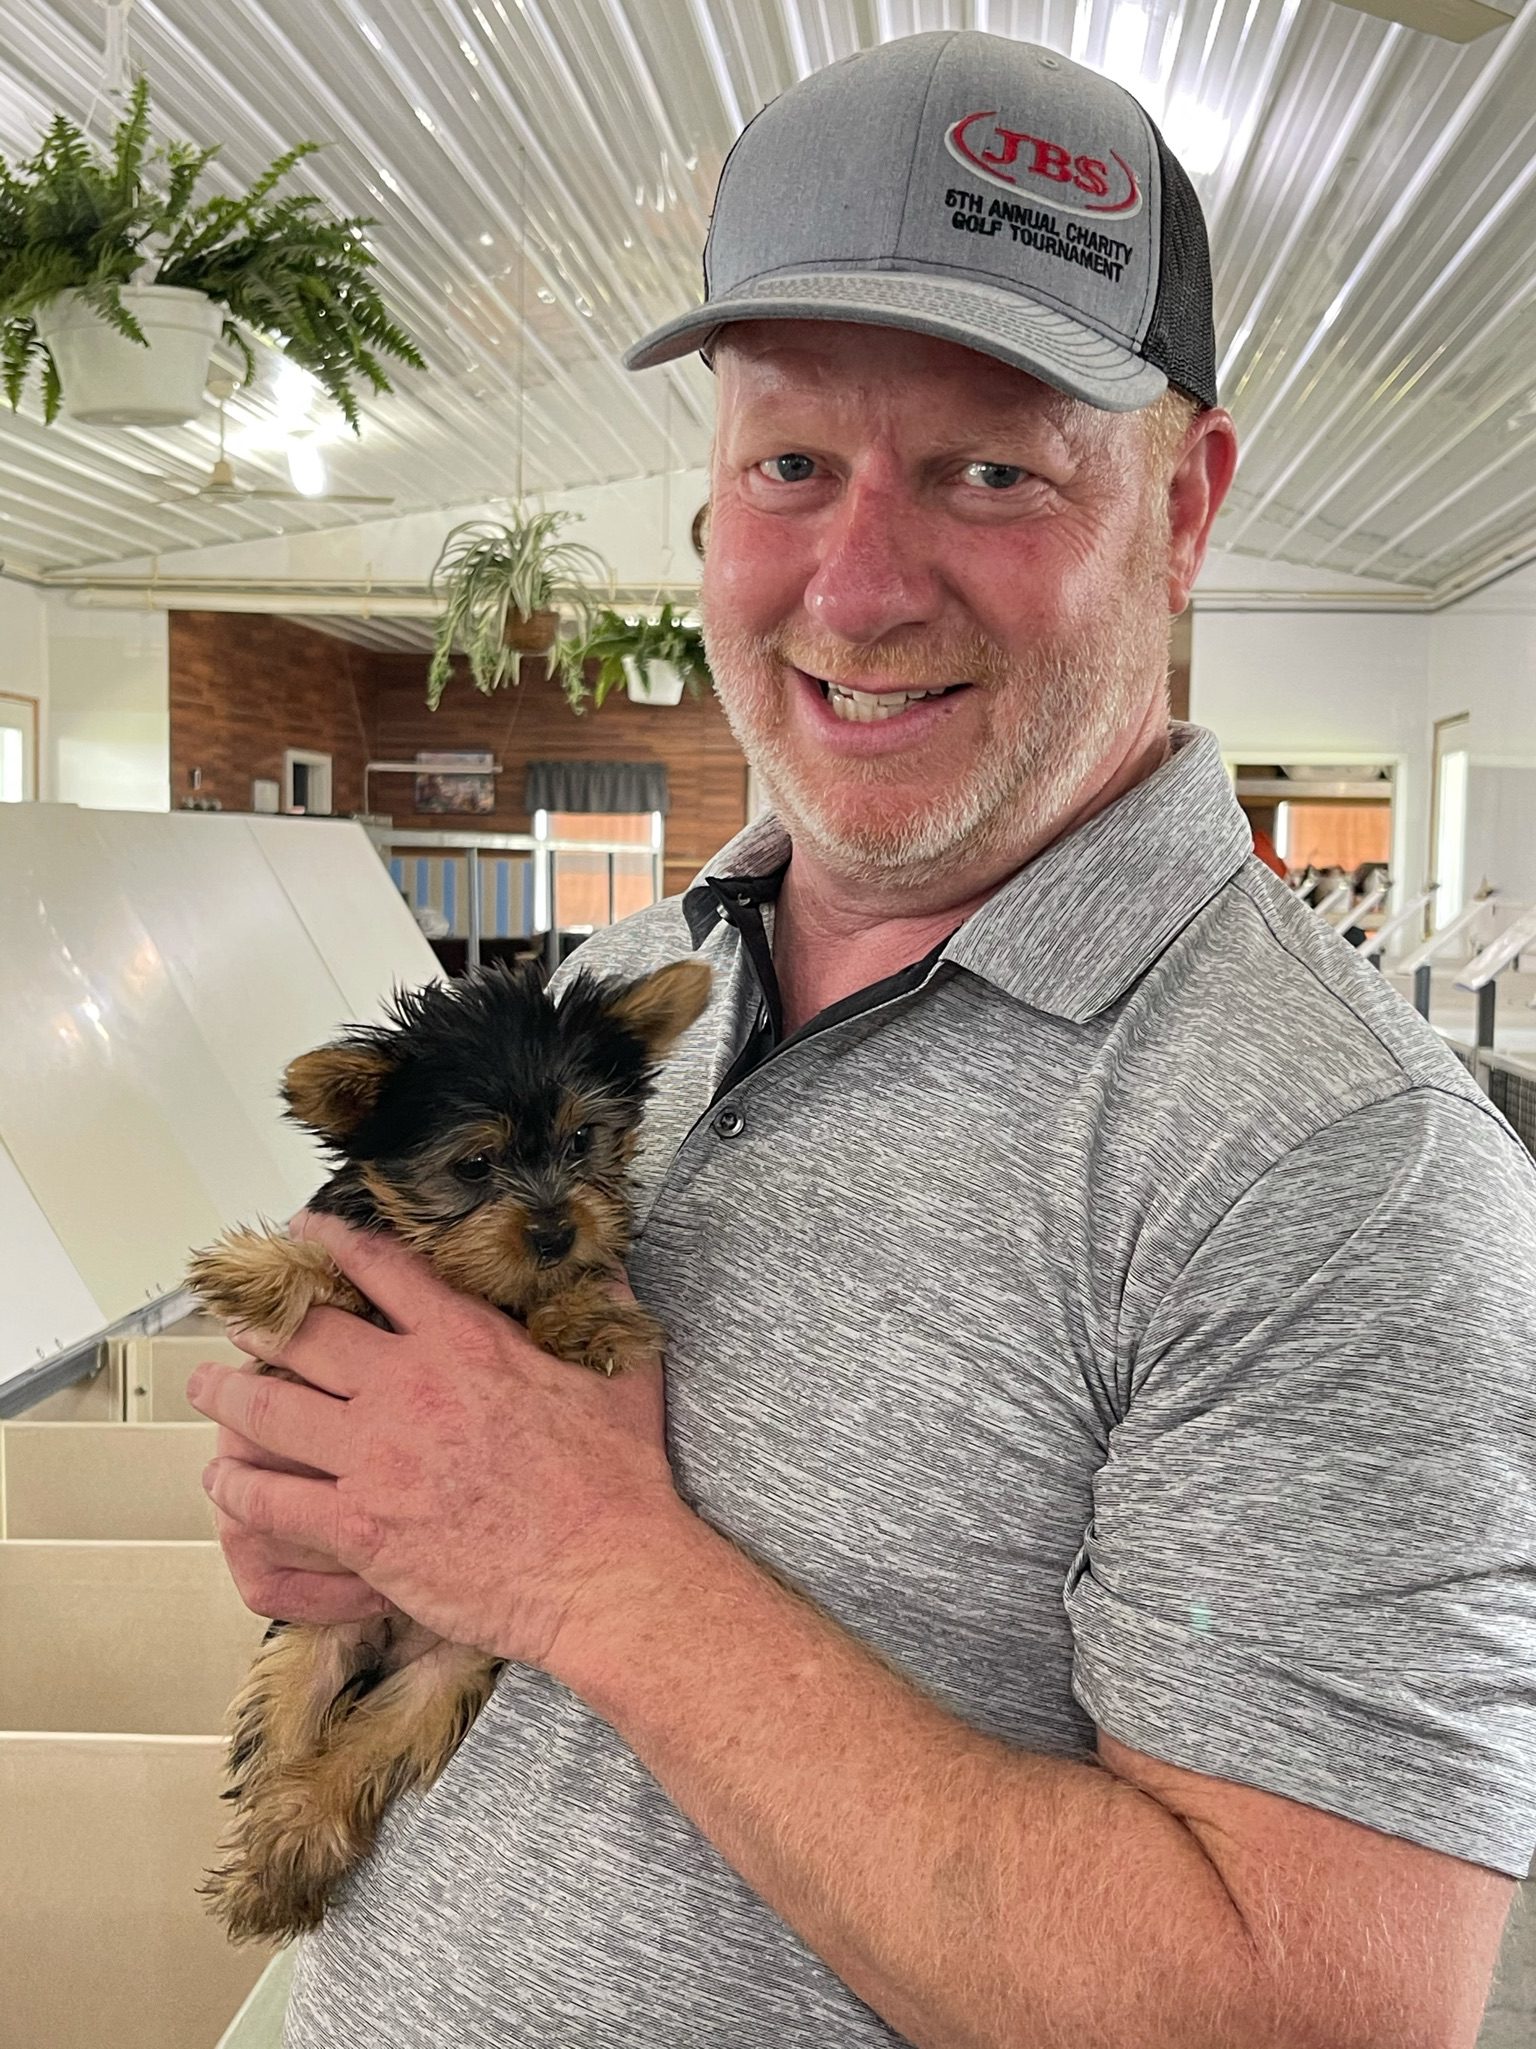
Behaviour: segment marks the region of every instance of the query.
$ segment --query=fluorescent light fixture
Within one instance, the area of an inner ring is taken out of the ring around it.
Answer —
[[[308,439],[295,438],[288,449],[288,468],[294,488],[306,497],[318,497],[324,494],[327,483],[326,465],[319,449]]]

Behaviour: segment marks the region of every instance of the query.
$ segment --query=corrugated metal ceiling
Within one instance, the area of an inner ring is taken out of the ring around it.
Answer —
[[[390,494],[400,512],[484,500],[523,480],[529,492],[647,474],[704,460],[710,380],[696,361],[631,379],[617,357],[634,335],[695,299],[709,204],[724,151],[751,112],[798,76],[858,47],[927,28],[970,26],[1044,42],[1135,84],[1195,174],[1213,228],[1222,391],[1242,430],[1245,456],[1216,540],[1263,559],[1376,578],[1406,591],[1447,593],[1536,550],[1536,3],[1503,32],[1457,47],[1322,0],[1020,0],[286,0],[138,0],[129,18],[133,60],[153,81],[158,134],[225,144],[216,171],[232,190],[300,137],[336,143],[297,174],[344,211],[371,214],[388,296],[429,357],[430,375],[402,372],[393,398],[366,399],[363,441],[322,420],[333,490]],[[165,479],[186,486],[206,475],[216,443],[215,414],[174,431],[42,428],[35,398],[17,420],[0,413],[0,552],[47,567],[81,566],[380,515],[314,501],[158,504]],[[98,0],[0,0],[0,151],[27,154],[54,108],[84,118],[100,83],[104,11]],[[244,483],[287,484],[267,361],[260,386],[229,405],[231,451]],[[93,132],[106,133],[116,110],[98,96]]]

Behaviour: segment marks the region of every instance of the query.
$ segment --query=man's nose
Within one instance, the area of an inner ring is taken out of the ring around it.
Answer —
[[[812,624],[853,643],[872,643],[899,630],[931,623],[943,609],[943,591],[931,554],[932,522],[904,491],[887,483],[865,484],[850,482],[822,530],[822,546],[816,569],[805,590],[803,603]]]

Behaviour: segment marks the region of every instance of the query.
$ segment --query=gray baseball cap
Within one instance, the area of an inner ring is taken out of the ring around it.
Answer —
[[[645,335],[622,359],[632,371],[702,351],[728,322],[769,319],[836,320],[915,330],[1000,358],[1101,409],[1129,412],[1154,402],[1170,384],[1207,407],[1217,404],[1210,262],[1203,216],[1189,179],[1134,96],[1101,75],[1040,46],[975,31],[945,31],[906,37],[844,59],[802,80],[760,111],[738,138],[721,173],[704,260],[705,303]]]

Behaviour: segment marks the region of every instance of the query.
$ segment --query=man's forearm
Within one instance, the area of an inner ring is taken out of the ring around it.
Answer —
[[[1194,1836],[1154,1799],[1097,1765],[1021,1752],[976,1732],[944,1710],[686,1509],[635,1563],[621,1598],[609,1597],[551,1663],[556,1675],[609,1721],[675,1802],[764,1900],[889,2025],[922,2049],[1251,2049],[1265,2041],[1257,1970],[1241,1915]]]

